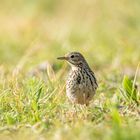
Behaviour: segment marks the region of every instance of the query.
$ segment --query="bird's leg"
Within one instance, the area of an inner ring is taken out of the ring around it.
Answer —
[[[89,113],[88,111],[88,107],[89,103],[88,101],[84,106],[85,116],[85,118],[87,118]]]
[[[86,104],[86,94],[84,92],[83,96],[84,100],[84,104]]]
[[[88,109],[87,111],[88,108],[86,107],[88,107],[85,103],[84,105],[80,105],[80,108],[82,112],[83,117],[86,118],[87,118],[88,114]]]
[[[77,111],[77,107],[75,103],[72,105],[72,111],[73,109],[72,113],[73,111],[73,117],[76,116],[77,117],[78,116],[77,113],[78,115]]]

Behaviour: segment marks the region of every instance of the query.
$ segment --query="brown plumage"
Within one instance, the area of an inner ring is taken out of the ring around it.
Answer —
[[[95,93],[98,86],[97,81],[95,77],[95,75],[90,68],[88,64],[83,56],[83,55],[78,52],[72,52],[63,57],[58,57],[59,60],[64,60],[68,61],[71,66],[71,70],[68,77],[66,84],[66,93],[70,101],[75,104],[84,104],[88,105],[90,100],[92,99]]]

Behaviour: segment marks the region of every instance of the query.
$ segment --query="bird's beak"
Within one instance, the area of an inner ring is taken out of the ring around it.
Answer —
[[[64,57],[66,56],[62,57],[59,57],[56,59],[61,60],[68,60],[68,57]]]

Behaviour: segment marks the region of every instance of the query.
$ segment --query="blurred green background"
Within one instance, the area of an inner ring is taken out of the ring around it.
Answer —
[[[122,87],[123,76],[127,75],[134,78],[137,66],[140,61],[140,0],[53,0],[0,0],[0,139],[9,140],[23,140],[27,139],[34,140],[55,139],[60,140],[69,139],[79,140],[87,139],[124,140],[139,140],[140,136],[140,121],[139,119],[140,111],[138,106],[131,102],[131,98],[127,101],[121,96],[120,88],[127,94],[124,87]],[[79,51],[85,56],[92,69],[94,70],[99,83],[99,87],[91,106],[78,112],[78,117],[73,116],[71,112],[72,106],[68,101],[65,95],[65,79],[68,70],[63,62],[57,61],[57,57],[72,51]],[[140,81],[140,73],[137,74],[134,85]],[[132,86],[128,86],[129,91],[133,92]],[[139,96],[139,90],[135,89],[135,93]],[[38,76],[32,77],[36,72],[36,68]],[[31,72],[31,77],[27,74]],[[41,70],[38,72],[38,66]],[[127,87],[128,83],[124,82]],[[45,61],[46,63],[40,66]],[[131,80],[128,80],[132,85]]]
[[[111,65],[116,68],[120,66],[127,65],[132,66],[137,66],[140,56],[139,52],[140,48],[140,2],[139,0],[112,0],[114,1],[106,0],[46,0],[0,0],[0,63],[5,65],[14,67],[18,62],[25,55],[30,52],[29,56],[30,56],[26,64],[29,66],[32,64],[47,60],[53,63],[56,63],[56,57],[64,54],[71,51],[78,51],[83,52],[90,64],[93,64],[98,67],[103,67]]]

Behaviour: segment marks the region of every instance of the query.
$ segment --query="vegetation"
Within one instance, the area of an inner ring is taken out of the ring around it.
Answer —
[[[102,0],[98,1],[94,0],[35,0],[2,0],[0,6],[0,139],[7,140],[42,140],[47,139],[66,140],[85,140],[93,139],[98,140],[138,140],[140,137],[140,96],[139,88],[140,76],[139,68],[140,56],[139,52],[140,48],[140,7],[140,0],[121,0],[106,1]],[[67,64],[59,61],[55,58],[71,51],[79,51],[85,56],[91,67],[96,73],[99,85],[98,91],[89,107],[79,106],[78,104],[75,109],[65,96],[65,81],[69,68]]]

